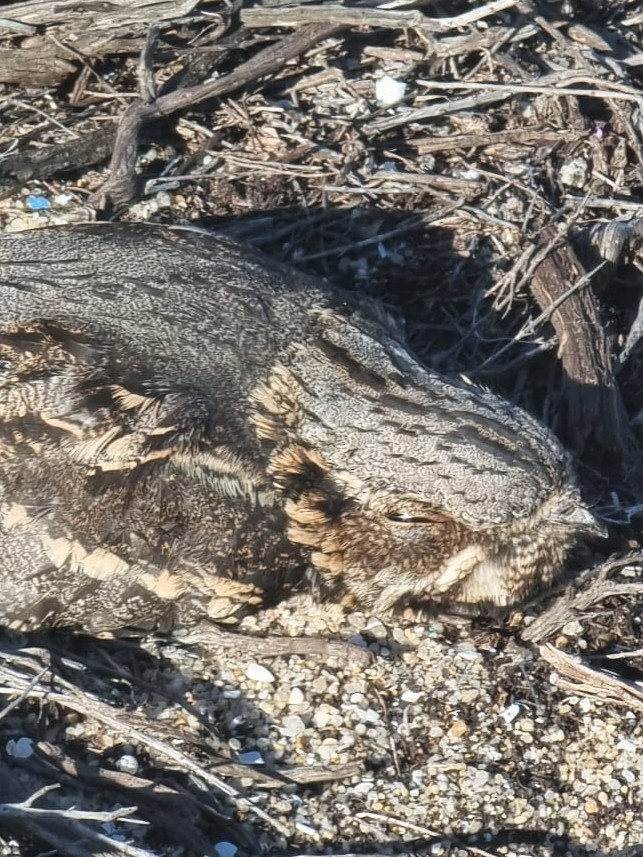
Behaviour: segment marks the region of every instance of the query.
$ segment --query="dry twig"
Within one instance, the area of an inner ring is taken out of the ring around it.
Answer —
[[[399,11],[382,8],[347,8],[336,3],[270,8],[255,7],[241,11],[241,19],[247,27],[294,26],[316,23],[355,27],[368,27],[402,29],[411,28],[425,32],[430,35],[448,32],[474,23],[516,6],[518,0],[491,0],[485,4],[458,15],[438,18],[429,18],[420,10]]]
[[[135,716],[116,711],[99,699],[78,690],[75,686],[58,676],[51,676],[55,690],[41,682],[29,688],[30,682],[24,668],[39,668],[36,660],[0,651],[0,695],[24,694],[27,699],[36,699],[59,704],[63,708],[77,712],[107,727],[127,740],[137,742],[162,758],[193,774],[209,786],[232,801],[239,807],[251,812],[282,834],[287,832],[286,828],[245,798],[240,792],[178,749],[168,741],[155,737],[141,724],[135,724]]]
[[[629,596],[640,596],[643,592],[643,583],[614,583],[608,578],[612,572],[631,564],[635,564],[643,559],[643,552],[609,560],[592,571],[590,584],[586,589],[579,591],[571,590],[553,600],[547,611],[537,618],[527,627],[521,631],[522,640],[532,643],[538,643],[558,632],[569,622],[594,606],[610,597]]]
[[[152,119],[168,116],[177,111],[234,91],[261,77],[275,72],[288,62],[325,39],[339,32],[341,27],[334,25],[319,25],[312,24],[302,28],[293,34],[266,48],[224,77],[199,85],[171,92],[148,103],[143,97],[126,110],[120,122],[116,137],[108,181],[92,198],[92,203],[100,209],[112,205],[117,207],[127,204],[135,195],[136,187],[135,168],[139,133],[143,124]],[[147,50],[143,58],[152,61]],[[139,77],[147,79],[150,75],[140,73]]]
[[[624,680],[603,670],[591,668],[585,664],[577,657],[568,654],[549,644],[539,647],[540,656],[555,669],[561,677],[557,682],[558,689],[565,692],[583,695],[600,702],[623,707],[643,713],[643,690],[636,683]]]

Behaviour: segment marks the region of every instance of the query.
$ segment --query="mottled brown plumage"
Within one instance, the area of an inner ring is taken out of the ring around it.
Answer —
[[[283,597],[313,574],[321,594],[375,612],[408,604],[484,606],[512,604],[551,581],[577,537],[597,524],[579,499],[566,454],[551,433],[523,411],[484,390],[428,372],[415,360],[377,305],[347,295],[231,244],[196,231],[108,224],[0,236],[0,554],[2,558],[1,623],[22,629],[51,626],[71,627],[100,635],[170,632],[207,622],[233,622],[244,612]]]

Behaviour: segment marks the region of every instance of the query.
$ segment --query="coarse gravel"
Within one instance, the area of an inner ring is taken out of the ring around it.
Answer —
[[[192,691],[200,706],[209,707],[208,692],[225,701],[228,746],[239,759],[285,772],[292,768],[360,763],[360,774],[318,787],[253,792],[256,803],[291,832],[287,839],[269,834],[270,847],[321,853],[332,846],[333,852],[374,843],[392,847],[392,843],[439,837],[487,836],[492,843],[502,831],[513,831],[517,844],[493,852],[519,856],[537,852],[519,841],[527,831],[544,844],[551,838],[568,843],[562,854],[607,853],[643,842],[643,810],[639,785],[643,771],[643,729],[635,713],[557,691],[557,675],[529,648],[510,638],[462,623],[453,625],[438,620],[414,624],[394,623],[357,613],[342,618],[339,610],[314,604],[306,595],[241,623],[245,632],[339,636],[373,650],[373,663],[364,669],[349,660],[291,657],[257,662],[226,650],[209,652],[206,660],[192,656],[192,675],[200,678]],[[442,853],[437,843],[431,853]]]

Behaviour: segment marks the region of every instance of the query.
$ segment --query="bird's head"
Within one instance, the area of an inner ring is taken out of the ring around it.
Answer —
[[[581,501],[567,454],[551,432],[521,409],[487,391],[458,380],[454,382],[422,368],[398,343],[373,337],[368,330],[346,325],[328,325],[314,346],[295,347],[265,385],[253,393],[254,421],[259,437],[271,445],[269,471],[284,500],[290,540],[309,550],[310,562],[325,588],[343,598],[345,605],[380,610],[410,604],[468,605],[475,611],[488,606],[506,606],[523,600],[530,592],[548,585],[563,565],[570,548],[583,534],[600,533],[600,525]]]

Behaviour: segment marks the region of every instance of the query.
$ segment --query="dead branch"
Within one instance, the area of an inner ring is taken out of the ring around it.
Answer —
[[[525,642],[538,643],[558,632],[570,621],[595,605],[611,597],[626,596],[630,595],[639,597],[643,592],[643,583],[615,583],[609,580],[609,574],[630,564],[640,562],[643,558],[642,552],[609,560],[591,571],[592,581],[586,589],[579,591],[570,590],[555,599],[547,610],[521,631],[521,637]]]
[[[557,683],[558,690],[586,696],[598,702],[624,707],[643,713],[643,690],[633,682],[618,678],[604,670],[594,669],[583,663],[580,658],[570,655],[548,644],[539,648],[540,656],[555,669],[561,677]]]
[[[136,188],[135,169],[139,131],[143,124],[151,119],[165,117],[179,110],[231,92],[283,67],[288,62],[342,29],[336,25],[313,24],[306,26],[261,51],[241,66],[223,78],[172,92],[147,104],[143,98],[128,108],[119,124],[112,159],[109,178],[103,187],[90,200],[98,208],[104,209],[110,205],[119,206],[127,204],[135,196]],[[149,62],[149,51],[146,55]]]
[[[69,0],[58,2],[48,2],[41,0],[27,0],[29,2],[5,4],[6,20],[0,23],[0,41],[16,37],[17,28],[28,28],[29,34],[21,43],[19,49],[14,46],[0,49],[0,83],[21,83],[27,86],[50,86],[60,83],[76,71],[75,57],[90,60],[121,53],[136,54],[142,49],[149,26],[153,24],[162,25],[196,12],[201,0],[132,0],[125,4],[84,4]]]
[[[28,689],[30,682],[25,671],[29,666],[33,669],[37,661],[10,653],[0,652],[0,695],[11,696],[17,693],[24,693],[26,698],[44,700],[55,703],[66,709],[74,711],[109,728],[129,741],[135,741],[184,770],[193,774],[209,786],[225,796],[239,807],[251,812],[282,834],[288,833],[285,827],[248,800],[235,788],[179,750],[168,741],[156,737],[136,723],[136,718],[127,712],[118,712],[91,694],[82,692],[72,684],[53,674],[45,686],[43,681]]]
[[[58,56],[59,52],[53,44],[47,42],[35,45],[31,50],[23,52],[14,48],[0,48],[0,82],[11,85],[24,84],[28,80],[30,86],[37,87],[54,85],[67,78],[76,71],[76,66],[65,58]]]
[[[397,29],[414,28],[431,34],[447,32],[460,27],[464,27],[517,5],[517,0],[492,0],[485,4],[462,14],[440,18],[429,18],[420,10],[399,11],[376,8],[351,9],[335,4],[269,8],[257,7],[241,11],[241,19],[247,27],[296,26],[313,23],[333,24],[343,26],[389,28]]]
[[[241,653],[256,658],[273,658],[285,655],[319,656],[324,658],[337,657],[343,660],[351,660],[365,666],[372,662],[372,653],[366,649],[341,641],[326,640],[318,638],[274,636],[258,637],[226,631],[212,623],[205,627],[174,634],[174,638],[184,644],[200,646],[209,649],[217,648],[224,649],[232,649],[237,653]]]
[[[0,818],[11,820],[20,819],[41,821],[46,820],[87,821],[94,821],[98,823],[110,823],[126,818],[130,824],[146,825],[145,821],[130,817],[139,809],[135,807],[120,807],[110,811],[85,811],[72,808],[64,809],[35,807],[34,804],[47,794],[53,790],[59,788],[59,784],[53,784],[40,789],[23,801],[14,803],[0,803]]]
[[[135,167],[140,129],[147,122],[153,119],[168,116],[177,111],[212,98],[223,96],[279,69],[287,62],[336,32],[339,28],[312,24],[266,48],[227,75],[207,83],[177,90],[150,102],[151,60],[149,46],[141,56],[146,65],[144,72],[139,65],[139,80],[144,81],[141,100],[130,105],[123,115],[117,129],[109,126],[91,134],[40,151],[10,155],[0,160],[0,176],[4,178],[8,193],[29,179],[44,179],[69,169],[77,169],[101,163],[112,154],[110,177],[103,188],[91,200],[99,208],[112,203],[118,206],[132,200],[136,189]]]
[[[558,338],[558,354],[564,374],[562,399],[568,436],[575,450],[581,455],[591,442],[595,453],[599,448],[605,458],[620,460],[623,475],[638,495],[643,485],[635,442],[628,424],[627,415],[614,376],[611,353],[601,320],[598,302],[589,287],[570,290],[570,284],[582,282],[586,274],[570,243],[551,226],[544,229],[540,237],[540,246],[551,248],[534,270],[530,282],[530,289],[542,311],[551,314],[551,321]]]
[[[15,189],[30,180],[46,179],[58,174],[99,164],[108,159],[113,150],[117,129],[112,125],[98,131],[87,133],[77,139],[68,140],[61,144],[47,147],[38,150],[8,155],[0,160],[0,188],[4,186],[5,195],[12,193]]]
[[[24,765],[41,777],[49,779],[55,778],[67,788],[83,793],[88,789],[90,793],[99,793],[119,804],[136,804],[140,815],[167,840],[191,852],[206,854],[210,852],[210,843],[202,831],[205,822],[234,829],[235,838],[247,839],[246,845],[251,850],[256,843],[219,809],[216,801],[206,789],[186,789],[177,784],[158,783],[143,777],[85,763],[71,756],[58,746],[40,741],[34,744],[34,754]]]
[[[468,149],[516,144],[523,144],[529,146],[554,146],[558,144],[578,140],[578,135],[576,131],[566,131],[562,130],[550,131],[537,127],[532,128],[524,128],[485,134],[471,134],[451,135],[445,138],[426,137],[414,140],[414,146],[419,153],[424,154],[435,152],[447,152],[458,149]]]
[[[67,857],[85,857],[89,854],[100,855],[120,854],[124,857],[154,857],[152,852],[108,836],[86,822],[94,822],[99,824],[127,819],[128,823],[146,824],[130,817],[137,807],[119,808],[107,812],[51,808],[37,808],[33,806],[35,802],[59,786],[50,785],[39,789],[23,801],[0,804],[0,817],[5,825],[27,837],[37,837]],[[8,783],[13,779],[13,772],[2,764],[0,774]]]

